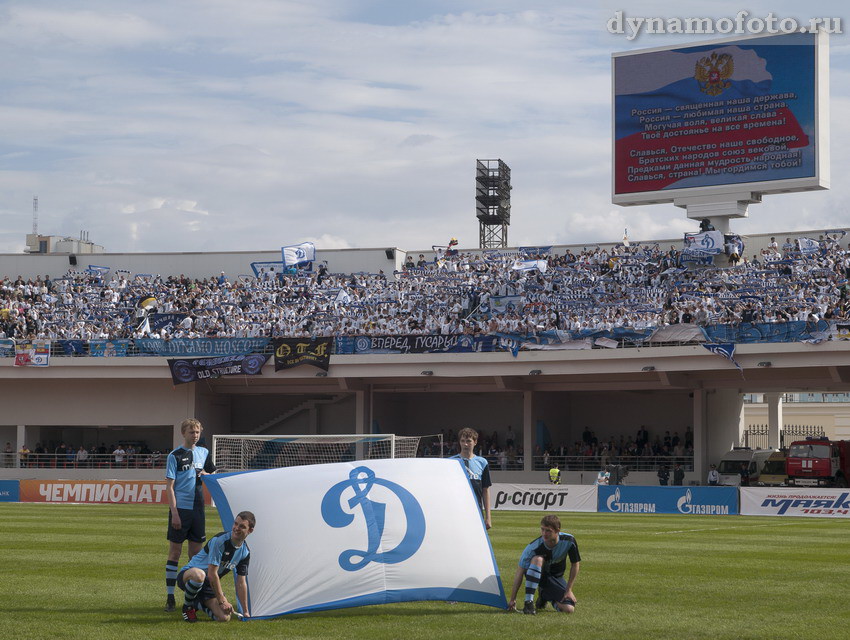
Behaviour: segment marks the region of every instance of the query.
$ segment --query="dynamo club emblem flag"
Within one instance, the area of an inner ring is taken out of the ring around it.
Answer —
[[[295,245],[282,247],[282,260],[285,266],[296,266],[305,263],[314,261],[316,253],[314,244],[310,242],[305,242]]]
[[[287,614],[408,601],[437,600],[461,601],[503,608],[507,605],[497,566],[476,499],[459,460],[406,458],[315,465],[202,476],[227,531],[239,511],[252,510],[258,523],[247,541],[251,555],[247,590],[252,618],[268,618]]]

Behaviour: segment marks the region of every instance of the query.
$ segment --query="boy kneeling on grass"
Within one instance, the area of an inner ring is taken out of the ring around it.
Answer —
[[[526,582],[525,601],[522,613],[534,615],[537,610],[543,610],[550,601],[556,611],[571,613],[575,610],[576,600],[572,590],[579,571],[581,559],[575,538],[570,534],[560,532],[561,524],[559,518],[554,515],[543,516],[540,524],[541,536],[526,546],[520,558],[518,567],[514,578],[508,611],[516,611],[516,596],[524,577]],[[564,577],[568,557],[570,562],[569,578],[565,582]],[[539,587],[539,596],[535,605],[534,596]]]
[[[250,551],[245,541],[256,525],[256,518],[251,511],[242,511],[235,517],[230,533],[223,532],[213,537],[200,552],[194,555],[177,575],[177,587],[184,591],[184,604],[182,608],[182,617],[186,622],[197,623],[197,609],[203,610],[211,619],[221,622],[228,622],[233,614],[245,618],[249,617],[247,580],[250,558]],[[232,570],[236,573],[236,595],[242,606],[242,615],[238,614],[223,592],[220,579]]]

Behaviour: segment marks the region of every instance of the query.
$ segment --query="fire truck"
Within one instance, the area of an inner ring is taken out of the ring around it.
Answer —
[[[825,438],[811,438],[793,442],[789,447],[786,462],[786,471],[788,478],[788,487],[847,487],[850,476],[850,440],[832,441]]]

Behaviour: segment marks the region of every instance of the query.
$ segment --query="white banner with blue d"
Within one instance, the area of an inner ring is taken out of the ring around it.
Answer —
[[[472,488],[459,461],[444,459],[396,459],[317,465],[204,476],[226,529],[239,511],[250,510],[257,516],[256,528],[247,541],[252,555],[248,582],[251,618],[268,618],[286,614],[407,601],[430,600],[462,601],[503,608],[507,605],[495,559]]]
[[[316,253],[314,244],[310,242],[305,242],[295,245],[282,247],[282,259],[285,266],[295,266],[314,261]]]
[[[700,252],[709,255],[715,255],[724,251],[724,238],[722,232],[716,231],[707,231],[700,233],[686,233],[684,239],[684,253]]]

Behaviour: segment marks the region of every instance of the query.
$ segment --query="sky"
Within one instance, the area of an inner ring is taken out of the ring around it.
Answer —
[[[479,246],[475,202],[475,160],[500,158],[512,168],[510,246],[608,242],[620,240],[626,228],[631,239],[674,238],[697,227],[673,204],[623,207],[611,204],[611,53],[696,42],[713,36],[609,33],[607,25],[617,12],[644,17],[732,17],[742,9],[755,16],[840,18],[843,31],[850,31],[850,11],[837,2],[635,2],[628,4],[519,0],[133,0],[0,0],[0,253],[21,253],[33,225],[33,196],[39,196],[38,233],[79,237],[81,230],[108,252],[272,250],[310,240],[320,249],[371,247],[428,248],[457,238],[461,247]],[[850,35],[830,35],[831,190],[768,196],[731,227],[740,234],[848,227],[850,147]]]

